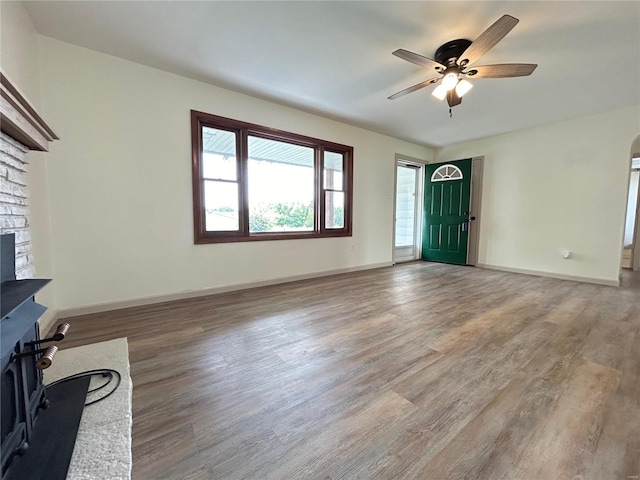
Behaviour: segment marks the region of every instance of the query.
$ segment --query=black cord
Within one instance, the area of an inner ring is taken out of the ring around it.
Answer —
[[[48,387],[80,378],[90,377],[99,375],[103,377],[108,377],[108,380],[103,384],[95,388],[88,391],[87,394],[101,390],[113,382],[112,381],[116,376],[116,383],[112,390],[104,396],[92,401],[85,403],[85,407],[99,402],[111,396],[118,388],[121,382],[121,375],[118,371],[111,369],[96,369],[77,373],[53,382],[47,385]]]

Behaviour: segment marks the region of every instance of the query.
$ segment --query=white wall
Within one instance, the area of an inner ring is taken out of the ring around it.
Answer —
[[[1,41],[1,62],[3,73],[7,75],[36,109],[40,104],[40,81],[38,59],[38,36],[28,14],[20,2],[0,2]]]
[[[41,103],[38,37],[30,18],[21,3],[2,1],[0,5],[0,13],[1,51],[0,62],[3,72],[39,112],[47,124],[56,132],[56,126],[41,110]],[[29,166],[27,170],[30,200],[30,229],[32,240],[35,271],[36,278],[53,278],[52,248],[48,197],[47,170],[51,160],[48,154],[33,151],[28,154]],[[56,297],[56,281],[41,291],[37,297],[38,301],[50,308],[40,320],[41,330],[46,331],[53,320],[57,306]]]
[[[430,160],[433,153],[430,149],[140,65],[41,36],[44,113],[54,126],[62,140],[53,145],[49,161],[54,253],[60,310],[282,278],[342,269],[388,264],[392,262],[393,188],[395,153]],[[193,109],[354,146],[354,214],[353,237],[203,245],[193,245],[190,114]]]
[[[497,267],[588,279],[613,283],[618,281],[625,215],[629,169],[629,147],[640,130],[640,107],[636,106],[448,147],[436,151],[436,162],[485,155],[479,258],[479,264]],[[571,259],[565,261],[561,255],[566,248],[574,253]]]

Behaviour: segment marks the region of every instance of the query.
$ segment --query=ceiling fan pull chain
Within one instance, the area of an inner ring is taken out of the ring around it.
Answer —
[[[452,110],[450,107],[449,110],[450,118],[452,118]]]

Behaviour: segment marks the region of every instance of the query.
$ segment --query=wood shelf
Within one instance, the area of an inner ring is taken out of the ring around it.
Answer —
[[[43,120],[28,101],[4,74],[0,71],[0,127],[1,131],[32,150],[47,151],[49,142],[60,139],[56,134]]]

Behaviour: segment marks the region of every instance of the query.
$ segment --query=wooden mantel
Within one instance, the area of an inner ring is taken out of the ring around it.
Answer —
[[[48,145],[50,141],[59,139],[55,133],[44,121],[26,99],[1,71],[0,73],[1,87],[0,110],[0,130],[4,133],[26,146],[31,150],[44,151],[48,151]]]

